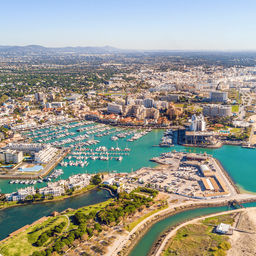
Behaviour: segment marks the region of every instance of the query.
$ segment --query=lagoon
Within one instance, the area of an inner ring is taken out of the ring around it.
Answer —
[[[48,216],[54,211],[60,212],[69,208],[76,209],[85,206],[99,203],[107,200],[111,197],[108,191],[104,190],[93,190],[81,195],[69,198],[64,200],[53,202],[42,203],[25,205],[21,206],[17,206],[10,208],[0,210],[0,241],[6,237],[11,233],[20,228],[28,224],[30,224],[44,216]]]

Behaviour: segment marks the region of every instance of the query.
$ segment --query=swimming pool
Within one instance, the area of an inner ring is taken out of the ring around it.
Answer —
[[[18,171],[23,172],[35,172],[39,171],[43,169],[43,166],[39,165],[34,165],[36,166],[25,168],[18,168]]]

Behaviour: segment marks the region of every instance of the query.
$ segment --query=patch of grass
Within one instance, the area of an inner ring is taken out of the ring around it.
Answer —
[[[232,133],[237,133],[237,134],[241,133],[241,128],[233,128],[229,131]]]
[[[232,112],[235,113],[239,112],[239,105],[232,105]]]
[[[175,107],[182,108],[184,107],[184,104],[175,104]]]
[[[5,208],[16,205],[19,203],[15,201],[13,201],[3,202],[3,200],[0,205],[0,209]]]
[[[237,100],[235,101],[239,104],[241,104],[241,98],[238,90],[234,89],[230,89],[232,90],[229,90],[228,94],[228,98],[231,100]]]
[[[214,227],[220,223],[223,222],[231,225],[234,221],[234,214],[227,214],[214,217],[207,218],[200,222],[196,224],[190,224],[183,227],[178,230],[176,234],[171,240],[168,245],[168,249],[164,251],[162,255],[165,256],[183,255],[190,256],[198,255],[211,256],[222,256],[226,255],[226,251],[230,249],[230,244],[228,241],[228,236],[223,235],[219,235],[213,232]]]
[[[62,231],[68,231],[72,229],[76,229],[78,227],[72,222],[72,218],[76,212],[80,211],[88,215],[92,211],[98,211],[104,208],[114,200],[111,199],[104,202],[97,204],[80,208],[80,209],[68,211],[65,215],[71,220],[69,225],[68,230],[65,230],[68,224],[68,220],[66,216],[60,215],[55,217],[51,217],[41,223],[36,224],[21,232],[14,236],[9,238],[3,242],[0,242],[0,253],[4,256],[10,255],[21,256],[26,256],[30,255],[35,251],[41,251],[45,249],[55,238],[54,237],[50,239],[44,244],[46,246],[37,247],[33,245],[37,240],[40,235],[44,232],[58,225],[62,222],[66,222],[66,225]]]
[[[225,215],[221,215],[213,217],[207,218],[202,221],[203,224],[208,225],[217,225],[221,223],[224,223],[232,225],[234,221],[234,214],[223,214]]]
[[[64,221],[65,222],[67,223],[67,219],[63,216],[56,216],[58,217],[50,218],[42,223],[36,225],[28,228],[28,229],[15,235],[7,240],[1,243],[0,244],[0,254],[4,255],[9,255],[26,256],[31,255],[34,251],[38,251],[43,249],[46,247],[37,247],[33,245],[41,234],[47,230],[54,227]]]
[[[27,233],[28,241],[33,244],[34,243],[35,243],[40,235],[44,232],[58,225],[62,222],[65,222],[67,227],[68,222],[67,218],[63,216],[59,216],[57,217],[51,218],[39,225],[36,225],[32,231]]]

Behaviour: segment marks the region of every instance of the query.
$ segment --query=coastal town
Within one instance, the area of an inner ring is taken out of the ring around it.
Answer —
[[[50,57],[41,61],[46,65],[36,64],[34,57],[17,56],[12,60],[4,53],[0,59],[1,74],[0,81],[0,208],[3,213],[7,210],[19,209],[21,205],[26,209],[50,205],[49,210],[33,217],[23,218],[23,225],[1,224],[8,225],[8,232],[0,237],[0,255],[7,255],[71,255],[127,255],[134,250],[142,235],[153,225],[161,220],[195,208],[228,207],[232,209],[241,208],[256,201],[253,178],[249,178],[256,145],[256,70],[254,66],[241,65],[242,60],[237,60],[240,65],[230,64],[233,60],[216,62],[208,56],[201,56],[198,61],[182,56],[141,56],[140,63],[136,62],[136,56],[130,55],[124,56],[97,54],[97,66],[94,60],[78,54],[73,60],[76,64],[71,64],[65,53],[61,58],[67,61],[67,65],[53,64]],[[151,244],[152,255],[173,250],[167,232],[162,238],[155,237],[156,244]],[[248,178],[250,186],[246,187],[234,173],[240,171]],[[223,162],[222,154],[231,151],[225,159],[232,159],[231,163]],[[241,152],[247,152],[251,156],[239,161]],[[55,205],[63,205],[68,201],[75,206],[66,205],[57,209]],[[31,64],[27,66],[17,65],[22,60]],[[228,223],[222,222],[216,228],[225,228]],[[75,205],[82,197],[85,202]],[[61,66],[63,72],[54,73]],[[15,250],[13,244],[19,244]],[[244,167],[247,160],[249,167]],[[94,199],[99,194],[100,200]]]
[[[256,37],[254,32],[256,21],[256,1],[148,0],[117,1],[113,0],[40,1],[26,0],[1,1],[0,29],[0,256],[256,256]]]

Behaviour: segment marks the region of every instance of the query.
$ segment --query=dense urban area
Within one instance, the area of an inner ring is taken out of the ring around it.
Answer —
[[[33,45],[24,47],[0,47],[0,182],[0,209],[46,203],[74,198],[99,189],[108,191],[110,197],[104,201],[75,209],[70,208],[60,212],[56,211],[13,232],[0,243],[0,255],[30,255],[34,256],[57,255],[128,255],[145,230],[159,220],[187,208],[227,205],[231,207],[242,207],[241,203],[256,200],[256,196],[245,191],[241,192],[220,162],[207,152],[190,152],[191,148],[216,149],[228,144],[250,150],[256,149],[256,57],[254,53],[134,51],[122,50],[110,47],[83,47],[49,48]],[[255,230],[241,224],[244,216],[241,209],[236,213],[198,221],[178,230],[176,234],[166,233],[151,251],[152,255],[201,255],[201,250],[180,245],[188,243],[187,235],[200,236],[196,232],[197,227],[215,242],[207,244],[207,255],[228,255],[234,240],[229,241],[228,236],[232,236],[237,232],[251,233],[255,242]],[[121,166],[121,162],[141,162],[143,157],[150,165],[128,170]],[[148,148],[145,144],[145,138],[151,138],[161,133],[159,141]],[[179,144],[189,149],[179,152],[171,148]],[[151,148],[161,149],[157,155],[146,155]],[[143,148],[139,156],[136,152],[136,148]]]

